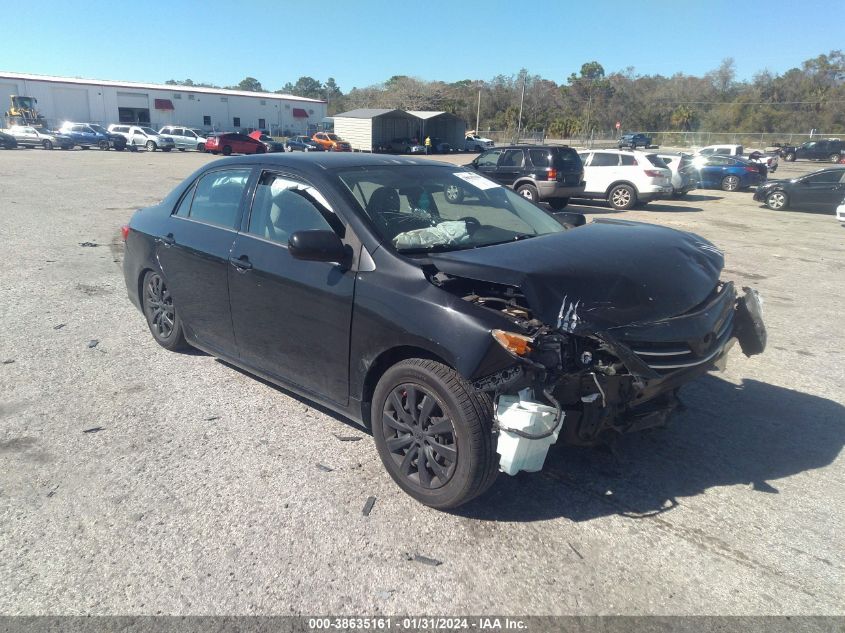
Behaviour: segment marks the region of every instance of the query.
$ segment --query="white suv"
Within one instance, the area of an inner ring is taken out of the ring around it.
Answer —
[[[652,200],[668,197],[672,194],[671,171],[656,154],[642,151],[609,150],[586,150],[579,152],[584,167],[585,191],[577,197],[584,198],[605,199],[615,210],[628,210],[638,203],[644,204]]]
[[[172,137],[161,135],[151,128],[143,126],[120,124],[113,124],[108,126],[108,131],[112,133],[120,134],[127,139],[127,144],[134,147],[144,147],[149,151],[154,151],[157,149],[168,152],[175,148],[175,143]]]

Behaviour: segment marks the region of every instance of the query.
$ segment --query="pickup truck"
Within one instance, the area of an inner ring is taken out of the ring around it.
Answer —
[[[490,148],[494,147],[494,142],[490,139],[474,134],[467,134],[465,138],[464,151],[475,151],[480,152]]]
[[[768,153],[758,150],[750,150],[746,151],[742,145],[732,144],[723,144],[719,145],[712,145],[701,148],[696,151],[694,155],[707,157],[715,155],[721,155],[730,156],[738,158],[744,158],[751,161],[766,164],[768,173],[772,173],[777,170],[779,163],[779,156],[775,153]]]
[[[808,141],[799,146],[793,146],[785,145],[780,148],[780,155],[787,161],[791,162],[798,159],[821,160],[837,163],[845,156],[845,148],[842,140],[838,139],[824,139],[815,141]]]

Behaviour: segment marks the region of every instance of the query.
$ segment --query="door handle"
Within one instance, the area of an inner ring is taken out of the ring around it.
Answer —
[[[230,258],[229,260],[232,265],[241,272],[244,272],[248,270],[252,269],[253,266],[249,259],[246,255],[242,255],[238,258]]]
[[[171,246],[175,244],[175,240],[173,235],[174,234],[170,233],[166,235],[157,239],[157,241],[167,247]]]

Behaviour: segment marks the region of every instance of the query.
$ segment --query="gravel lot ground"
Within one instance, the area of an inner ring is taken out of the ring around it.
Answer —
[[[671,614],[845,614],[845,407],[845,331],[842,327],[843,230],[831,216],[765,210],[746,192],[695,191],[682,202],[653,203],[624,217],[695,231],[726,250],[726,278],[759,288],[764,297],[770,349],[751,360],[734,350],[725,373],[709,376],[685,388],[686,409],[668,429],[626,438],[617,457],[602,450],[554,448],[543,473],[500,478],[489,494],[453,514],[428,510],[399,491],[382,468],[370,437],[356,426],[203,354],[170,354],[153,343],[142,317],[127,300],[122,278],[119,230],[136,208],[156,201],[210,156],[194,153],[0,151],[0,230],[6,262],[0,276],[0,614],[257,614],[324,613]],[[819,164],[783,164],[778,176],[810,171]],[[609,208],[595,204],[571,206],[594,216],[609,214]],[[443,562],[437,567],[406,559],[416,553]],[[378,497],[371,514],[363,517],[362,508],[370,495]]]

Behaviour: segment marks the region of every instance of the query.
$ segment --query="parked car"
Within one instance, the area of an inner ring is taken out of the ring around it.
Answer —
[[[787,161],[794,161],[799,159],[816,160],[822,160],[837,163],[845,156],[845,148],[841,139],[825,139],[827,140],[809,141],[797,147],[793,146],[783,146],[781,149],[781,156]]]
[[[836,166],[828,169],[824,169],[801,177],[789,180],[776,180],[770,181],[759,187],[754,194],[754,200],[765,203],[770,209],[779,210],[788,208],[830,212],[835,209],[845,195],[845,167]]]
[[[497,183],[511,188],[524,197],[535,202],[547,202],[554,210],[562,209],[568,204],[569,198],[583,193],[585,185],[584,180],[584,168],[576,151],[567,146],[525,146],[498,147],[484,151],[467,166]],[[447,199],[454,202],[461,202],[468,188],[454,187],[446,192]]]
[[[699,183],[702,188],[719,189],[726,191],[736,191],[750,187],[760,185],[766,181],[767,175],[766,166],[761,163],[755,163],[741,158],[719,155],[712,155],[708,157],[698,157],[693,161],[697,171]]]
[[[46,150],[51,150],[58,147],[64,150],[68,150],[74,148],[74,141],[69,137],[58,132],[39,129],[29,126],[12,125],[5,132],[14,137],[19,147],[41,147]]]
[[[4,132],[0,132],[0,147],[7,149],[14,149],[18,147],[15,137],[11,135]]]
[[[285,151],[285,144],[282,142],[276,141],[271,137],[265,133],[259,130],[250,133],[249,137],[259,141],[264,144],[266,151],[270,153],[277,152],[281,152]]]
[[[73,140],[75,145],[85,149],[92,147],[97,147],[103,150],[109,150],[111,146],[109,135],[98,131],[88,124],[84,123],[65,122],[59,129],[61,133],[69,137]]]
[[[615,210],[627,210],[638,204],[645,204],[653,200],[669,197],[672,192],[671,171],[656,154],[637,150],[612,150],[579,151],[584,168],[586,185],[584,193],[576,197],[584,198],[605,199]]]
[[[159,134],[167,136],[173,139],[176,148],[181,151],[192,150],[203,152],[205,148],[207,134],[202,129],[177,126],[166,126],[159,129]]]
[[[108,127],[109,132],[120,134],[124,136],[127,140],[127,144],[133,147],[143,147],[152,152],[160,149],[165,152],[168,152],[175,148],[175,143],[172,137],[160,134],[151,128],[143,126],[120,124],[113,124]]]
[[[626,148],[635,149],[639,147],[647,148],[651,146],[652,142],[652,138],[642,133],[628,133],[621,136],[618,141],[618,148],[621,149]]]
[[[393,138],[388,144],[390,152],[409,154],[425,154],[425,146],[416,141],[416,140],[405,137],[406,138]]]
[[[136,212],[124,232],[123,268],[128,296],[145,317],[153,339],[167,350],[195,347],[315,401],[369,428],[384,466],[399,487],[420,502],[438,508],[454,508],[485,492],[493,483],[502,464],[497,449],[513,455],[513,442],[534,442],[517,436],[504,414],[519,406],[542,413],[548,426],[535,434],[570,444],[591,445],[624,432],[665,425],[676,408],[678,388],[726,362],[728,351],[737,340],[747,356],[763,352],[766,336],[756,292],[719,279],[724,263],[722,252],[701,237],[662,226],[617,220],[597,221],[568,230],[551,215],[512,191],[461,167],[393,156],[279,154],[218,160],[199,169],[156,205]],[[475,188],[462,205],[452,205],[444,194],[452,185]]]
[[[289,152],[298,151],[307,152],[318,151],[322,151],[322,147],[311,139],[310,137],[300,135],[300,136],[289,137],[285,143],[285,151]]]
[[[454,149],[451,144],[448,143],[439,138],[432,138],[432,149],[433,153],[440,154],[445,154],[452,153]]]
[[[836,209],[836,214],[837,220],[841,222],[843,227],[845,227],[845,200],[844,198]]]
[[[234,133],[224,133],[208,136],[206,142],[206,151],[213,154],[223,153],[223,155],[238,154],[262,154],[267,152],[265,144],[245,134],[233,132]]]
[[[746,150],[742,145],[736,144],[717,144],[703,147],[695,151],[695,156],[726,155],[741,158],[755,162],[760,162],[765,164],[767,168],[767,173],[772,173],[776,171],[779,165],[779,158],[777,153],[767,152],[759,150]]]
[[[696,188],[698,183],[692,157],[690,155],[682,153],[658,153],[657,155],[671,171],[671,197],[678,198],[684,196],[690,191]]]
[[[89,126],[97,132],[103,134],[108,138],[110,146],[117,151],[124,151],[127,147],[127,139],[121,134],[110,132],[104,127],[98,124],[90,123]]]
[[[471,151],[480,152],[490,148],[494,147],[494,143],[491,139],[480,136],[476,134],[471,133],[466,135],[464,145],[464,151]]]
[[[348,152],[353,150],[350,143],[342,139],[336,134],[328,132],[319,132],[312,135],[312,140],[319,145],[325,151],[331,151]]]

